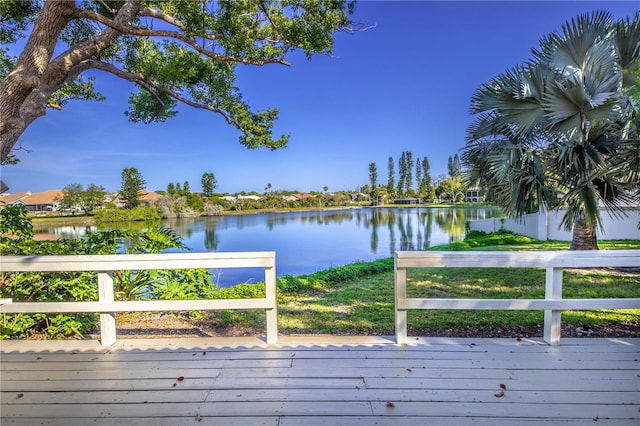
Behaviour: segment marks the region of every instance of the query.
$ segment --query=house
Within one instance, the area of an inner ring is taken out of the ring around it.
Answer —
[[[418,198],[406,197],[408,198],[396,198],[393,200],[393,204],[420,204],[420,199]]]
[[[138,200],[142,205],[149,206],[153,205],[157,201],[163,196],[155,192],[151,192],[144,190],[140,190],[138,194]],[[111,201],[118,207],[124,207],[125,204],[121,198],[120,193],[115,194],[111,195]]]
[[[464,201],[468,203],[483,202],[485,201],[484,193],[477,187],[471,187],[466,190],[465,193]]]
[[[240,201],[244,201],[248,200],[253,201],[260,201],[264,198],[263,197],[256,195],[237,195],[235,196],[230,195],[221,197],[224,200],[231,203],[235,203]]]
[[[37,213],[57,211],[59,207],[57,200],[63,196],[63,190],[50,190],[38,193],[22,192],[14,194],[3,194],[0,198],[0,203],[7,205],[23,204],[29,212]]]
[[[24,203],[28,211],[38,213],[42,212],[57,211],[59,207],[58,200],[64,196],[63,191],[55,189],[53,190],[49,190],[42,192],[33,194],[19,201]]]
[[[291,195],[286,195],[282,196],[283,200],[287,201],[288,202],[295,202],[314,198],[316,197],[312,194],[307,193],[301,194],[303,193],[299,193]]]
[[[0,194],[0,209],[5,206],[12,205],[17,203],[21,200],[31,195],[31,192],[21,192],[14,194]],[[20,203],[23,204],[25,203]]]
[[[159,194],[155,192],[149,192],[142,190],[144,191],[140,191],[139,201],[144,205],[146,206],[150,206],[152,205],[163,197]]]
[[[299,194],[294,194],[294,196],[298,201],[302,201],[302,200],[315,198],[316,197],[312,194],[307,193],[301,194],[303,193],[297,193]]]

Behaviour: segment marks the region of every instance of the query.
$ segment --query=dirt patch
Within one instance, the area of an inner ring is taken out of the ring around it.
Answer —
[[[215,321],[190,318],[173,313],[118,313],[116,317],[118,336],[129,339],[140,338],[160,338],[183,337],[187,338],[204,337],[222,337],[259,336],[265,333],[265,329],[222,325]],[[543,336],[543,324],[533,326],[473,326],[449,328],[445,327],[421,329],[409,329],[408,334],[415,336],[448,337],[495,338],[530,338]],[[607,324],[585,325],[578,326],[570,324],[561,324],[561,337],[605,337],[609,338],[620,337],[625,338],[640,337],[640,324]],[[280,329],[280,335],[295,334]],[[97,334],[89,334],[87,338],[98,338]],[[377,335],[374,331],[371,335]]]

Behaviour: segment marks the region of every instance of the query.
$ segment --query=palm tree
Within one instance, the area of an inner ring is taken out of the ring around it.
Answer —
[[[600,205],[606,206],[613,215],[623,214],[622,206],[640,201],[638,190],[640,179],[639,107],[625,89],[635,84],[635,74],[640,63],[640,14],[615,22],[607,11],[581,15],[564,24],[561,32],[555,32],[541,39],[539,50],[534,50],[531,60],[494,78],[480,87],[472,97],[471,112],[480,115],[469,128],[463,159],[469,170],[468,179],[490,191],[508,215],[516,217],[545,208],[549,210],[567,208],[562,223],[567,230],[573,229],[572,249],[597,249],[596,229],[601,226]]]

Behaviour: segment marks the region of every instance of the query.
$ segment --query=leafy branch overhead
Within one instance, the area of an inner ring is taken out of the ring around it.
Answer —
[[[290,65],[287,55],[298,48],[310,59],[314,54],[330,54],[333,49],[335,31],[352,30],[349,14],[353,13],[354,2],[298,0],[266,1],[247,0],[218,1],[72,0],[46,1],[42,5],[36,0],[2,0],[0,7],[2,26],[0,40],[4,45],[14,44],[25,38],[23,51],[17,58],[9,56],[9,49],[0,49],[0,74],[3,78],[0,88],[0,137],[2,162],[9,155],[24,131],[49,108],[62,109],[69,100],[103,100],[103,96],[95,91],[93,78],[85,78],[84,73],[91,70],[93,75],[109,74],[134,84],[126,113],[130,121],[147,123],[163,121],[175,115],[179,104],[206,110],[223,116],[226,121],[241,132],[240,142],[248,148],[266,147],[274,150],[286,145],[290,135],[272,136],[272,126],[278,115],[276,108],[253,112],[235,84],[237,66]]]

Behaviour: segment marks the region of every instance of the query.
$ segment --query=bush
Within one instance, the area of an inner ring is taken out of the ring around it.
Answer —
[[[98,301],[97,276],[96,272],[70,273],[5,273],[0,274],[0,297],[26,302],[47,301]],[[39,255],[86,254],[89,246],[82,240],[33,241],[32,225],[24,206],[7,206],[0,213],[0,255]],[[37,314],[16,314],[14,315],[3,315],[0,321],[0,339],[11,338],[25,338],[35,334],[53,338],[74,335],[79,336],[95,327],[97,318],[95,314],[59,315]],[[105,246],[95,243],[96,248]]]
[[[434,250],[453,251],[463,251],[468,250],[472,247],[471,246],[468,242],[464,241],[454,241],[456,242],[449,243],[442,246],[440,246],[433,248]]]
[[[475,243],[474,247],[481,246],[501,245],[518,244],[525,244],[534,242],[535,240],[526,236],[516,234],[510,231],[502,230],[489,234],[479,231],[472,231],[463,241]]]
[[[493,233],[488,233],[481,231],[471,231],[468,233],[463,241],[457,241],[429,248],[428,251],[459,251],[468,250],[479,247],[502,245],[527,244],[537,241],[529,237],[516,234],[510,231],[501,230]]]
[[[156,253],[168,248],[186,249],[178,236],[167,228],[152,228],[143,233],[115,230],[90,234],[83,240],[62,239],[54,241],[33,241],[32,225],[24,207],[7,206],[0,213],[0,255],[62,255],[113,254],[118,253],[126,240],[127,253]],[[68,272],[46,273],[6,273],[0,273],[0,297],[22,302],[98,301],[97,272],[72,273]],[[210,296],[216,289],[206,269],[190,269],[163,271],[116,271],[114,282],[119,298],[193,299]],[[35,335],[50,338],[80,336],[96,328],[98,314],[49,315],[45,314],[2,315],[0,319],[0,339],[13,338],[28,338]]]

